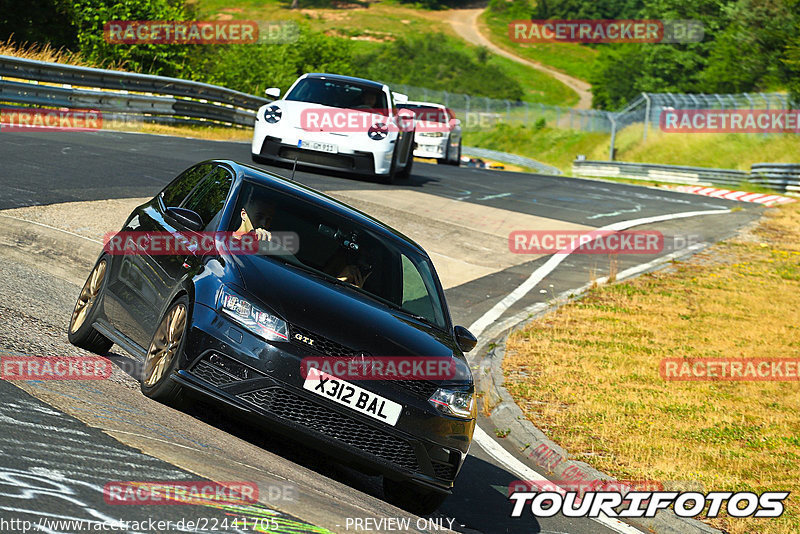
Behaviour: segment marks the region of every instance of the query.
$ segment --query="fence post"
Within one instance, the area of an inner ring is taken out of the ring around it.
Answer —
[[[612,127],[609,156],[609,161],[615,161],[615,148],[616,126],[616,122],[615,118],[612,113],[609,113],[608,117],[611,122]]]
[[[646,143],[649,126],[650,121],[651,103],[651,99],[647,93],[643,92],[642,95],[646,102],[644,122],[643,138],[642,141]]]
[[[466,102],[465,107],[465,118],[466,126],[469,127],[470,125],[469,119],[470,107],[470,98],[468,95],[464,95],[465,97]]]

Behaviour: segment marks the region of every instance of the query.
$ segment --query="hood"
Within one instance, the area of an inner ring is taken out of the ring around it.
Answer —
[[[240,255],[232,257],[238,268],[245,289],[292,326],[300,328],[314,336],[322,337],[356,351],[363,351],[374,357],[420,356],[453,358],[456,365],[455,378],[446,382],[472,382],[472,376],[465,358],[456,345],[452,335],[389,308],[352,289],[325,281],[313,275],[275,261],[256,256]]]
[[[323,131],[334,135],[351,136],[365,136],[370,126],[376,123],[388,124],[391,119],[387,116],[383,116],[359,110],[333,107],[298,101],[281,100],[270,103],[281,108],[283,126],[300,129],[309,132],[316,132]]]

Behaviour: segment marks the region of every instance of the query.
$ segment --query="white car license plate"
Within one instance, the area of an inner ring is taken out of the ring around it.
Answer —
[[[300,140],[300,148],[308,149],[313,150],[331,153],[338,153],[338,148],[336,144]]]
[[[303,388],[373,418],[394,426],[399,418],[402,411],[402,405],[335,377],[312,367],[308,372]]]

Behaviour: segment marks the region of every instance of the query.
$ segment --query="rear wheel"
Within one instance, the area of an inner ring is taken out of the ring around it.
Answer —
[[[106,354],[114,343],[95,330],[92,325],[97,314],[97,302],[101,300],[105,285],[108,262],[107,258],[101,258],[96,264],[85,283],[77,299],[70,321],[68,333],[68,340],[74,345],[94,353],[101,354]]]
[[[437,510],[444,502],[448,496],[448,494],[426,489],[407,481],[395,481],[388,478],[384,477],[383,482],[384,496],[389,502],[414,514],[422,516],[431,514]]]
[[[169,377],[176,367],[184,348],[186,336],[186,329],[188,324],[189,300],[187,296],[183,295],[174,301],[164,314],[154,334],[147,352],[143,368],[141,380],[141,390],[147,396],[153,399],[166,404],[176,403],[181,396],[182,387]]]

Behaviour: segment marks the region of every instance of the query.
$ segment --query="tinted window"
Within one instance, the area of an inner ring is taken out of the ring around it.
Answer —
[[[333,283],[344,282],[346,286],[413,315],[421,316],[425,321],[442,328],[446,327],[446,314],[443,301],[437,288],[434,271],[430,261],[413,247],[374,232],[357,221],[342,216],[315,204],[264,186],[244,182],[235,208],[238,215],[243,208],[255,228],[262,228],[276,235],[293,233],[299,247],[293,252],[264,245],[260,247],[258,255],[265,261],[280,261],[311,272]],[[233,217],[229,231],[243,231],[241,217]]]
[[[415,112],[417,120],[432,122],[447,123],[450,117],[449,116],[445,109],[436,107],[419,105],[417,104],[400,104],[401,108],[410,110]]]
[[[185,171],[174,180],[162,191],[161,196],[164,203],[165,207],[178,207],[192,190],[209,172],[212,168],[212,164],[201,164],[193,167]]]
[[[187,199],[182,207],[192,210],[200,215],[204,223],[204,230],[214,230],[219,222],[219,218],[233,180],[232,175],[225,168],[217,167],[211,173]]]
[[[332,107],[370,110],[375,112],[380,111],[385,114],[388,108],[385,93],[379,88],[367,86],[356,83],[334,80],[314,78],[306,78],[299,82],[285,98],[287,100],[308,102]]]

